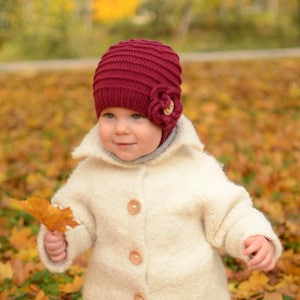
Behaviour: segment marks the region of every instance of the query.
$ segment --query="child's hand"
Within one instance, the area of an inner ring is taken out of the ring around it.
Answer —
[[[44,239],[45,249],[47,254],[52,261],[58,263],[56,262],[60,262],[66,258],[67,254],[67,245],[66,238],[64,234],[56,231],[54,232],[47,231],[44,237]]]
[[[259,269],[265,271],[263,272],[268,272],[274,268],[276,263],[275,254],[274,248],[270,241],[268,241],[265,237],[256,235],[258,236],[252,236],[248,238],[244,241],[245,249],[243,255],[251,257],[247,264],[250,269]]]

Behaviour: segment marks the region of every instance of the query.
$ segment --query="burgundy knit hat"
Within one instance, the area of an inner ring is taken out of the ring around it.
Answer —
[[[183,109],[181,101],[181,68],[178,55],[168,46],[160,42],[141,39],[130,39],[119,43],[110,47],[107,52],[103,55],[95,71],[93,87],[93,91],[96,113],[98,118],[104,109],[110,107],[121,107],[130,109],[141,113],[162,129],[162,137],[161,144],[166,139],[175,126],[181,114]]]

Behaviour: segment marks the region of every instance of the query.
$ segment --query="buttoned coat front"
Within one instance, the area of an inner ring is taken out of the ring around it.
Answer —
[[[264,215],[253,207],[251,199],[245,189],[229,181],[219,164],[213,157],[206,153],[191,123],[186,117],[182,116],[177,125],[174,139],[167,149],[152,159],[141,163],[128,163],[117,160],[104,150],[98,136],[97,125],[92,129],[73,153],[74,158],[83,158],[66,183],[53,197],[52,203],[64,207],[71,207],[80,225],[67,231],[68,252],[67,259],[59,263],[53,263],[46,255],[43,244],[44,226],[40,231],[38,244],[41,260],[51,272],[62,272],[69,268],[74,258],[88,249],[93,248],[85,277],[83,300],[167,300],[197,300],[210,299],[223,300],[230,299],[224,267],[216,249],[224,250],[234,257],[247,260],[242,254],[244,248],[243,241],[248,237],[254,235],[263,235],[273,243],[278,258],[281,251],[281,245]]]

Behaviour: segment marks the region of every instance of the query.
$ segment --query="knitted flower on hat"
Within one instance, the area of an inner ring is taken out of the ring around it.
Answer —
[[[104,108],[113,107],[121,107],[130,109],[139,112],[161,128],[163,133],[162,138],[162,143],[176,125],[183,109],[181,101],[181,68],[178,55],[174,52],[172,48],[160,42],[141,39],[130,39],[119,43],[110,47],[107,52],[103,55],[95,71],[93,89],[96,113],[98,118]]]

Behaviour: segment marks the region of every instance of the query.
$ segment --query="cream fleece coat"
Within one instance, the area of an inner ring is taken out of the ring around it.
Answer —
[[[68,250],[67,259],[60,263],[54,263],[49,260],[44,250],[43,237],[46,228],[42,227],[38,239],[38,246],[41,260],[51,272],[62,272],[69,268],[74,258],[88,249],[93,248],[85,278],[83,293],[83,300],[129,300],[133,299],[158,300],[223,300],[230,299],[225,271],[220,258],[215,249],[220,249],[237,258],[248,260],[243,255],[243,241],[248,237],[254,235],[263,235],[273,242],[277,259],[281,252],[281,244],[264,215],[254,208],[251,200],[245,189],[230,182],[215,159],[206,153],[191,123],[186,117],[182,116],[178,122],[176,135],[170,146],[162,153],[148,162],[133,164],[117,161],[103,149],[98,136],[97,125],[89,132],[73,154],[75,158],[83,158],[66,183],[53,197],[52,203],[64,207],[71,207],[76,218],[82,224],[67,232]]]

